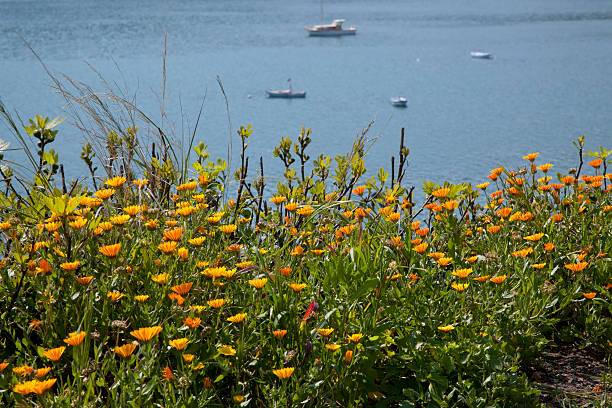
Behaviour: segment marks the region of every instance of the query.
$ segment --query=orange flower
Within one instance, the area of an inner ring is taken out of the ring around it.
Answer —
[[[583,296],[587,299],[593,299],[596,295],[596,293],[594,292],[590,292],[588,293],[582,292]]]
[[[32,393],[41,394],[52,387],[58,379],[53,378],[48,380],[42,381],[35,380],[27,381],[23,383],[19,383],[13,387],[13,391],[20,394],[25,395]]]
[[[65,346],[50,349],[42,352],[43,355],[53,361],[56,361],[60,359],[65,349]]]
[[[174,251],[178,245],[178,241],[166,241],[159,244],[158,247],[161,251],[168,254]]]
[[[601,165],[603,161],[600,157],[589,162],[588,164],[595,168],[599,168]]]
[[[578,272],[583,270],[588,266],[588,262],[581,262],[573,264],[568,264],[564,265],[565,268],[575,272]]]
[[[183,229],[184,228],[181,227],[170,230],[164,232],[164,236],[167,240],[172,241],[177,241],[181,238],[183,230]]]
[[[294,367],[286,367],[288,368],[284,368],[273,370],[273,373],[280,379],[286,379],[290,378],[293,373],[295,369]]]
[[[286,199],[286,197],[284,196],[275,196],[270,199],[270,201],[277,205],[279,205],[285,201]]]
[[[154,337],[158,335],[162,330],[162,326],[153,326],[151,327],[144,327],[130,332],[131,335],[141,341],[146,342],[150,341]]]
[[[544,250],[548,252],[552,251],[553,250],[555,246],[554,243],[550,242],[544,245]]]
[[[443,258],[439,258],[437,261],[438,264],[442,266],[445,266],[452,262],[452,258],[444,257]]]
[[[182,284],[171,287],[171,290],[176,293],[183,296],[189,293],[190,290],[193,284],[193,282],[189,282],[187,283],[182,283]]]
[[[36,370],[35,378],[41,378],[48,374],[51,370],[51,367],[44,367]]]
[[[87,333],[88,332],[80,332],[69,336],[68,338],[64,339],[64,342],[72,346],[78,346],[84,339]]]
[[[344,359],[345,363],[349,364],[352,360],[353,356],[353,351],[351,350],[347,350],[345,354]]]
[[[357,195],[361,196],[365,191],[366,187],[362,185],[363,186],[358,186],[353,189],[352,192]]]
[[[136,295],[138,296],[134,296],[134,299],[138,301],[139,303],[143,303],[151,296],[147,295]]]
[[[183,320],[183,323],[190,328],[192,328],[192,329],[200,325],[201,321],[201,319],[196,317],[192,318],[193,317],[188,317]]]
[[[472,279],[481,283],[486,282],[490,277],[490,275],[484,275],[486,276],[482,276],[474,278]]]
[[[433,191],[432,191],[431,195],[437,198],[439,198],[446,197],[450,192],[450,188],[440,188],[440,189]]]
[[[289,276],[291,274],[292,270],[292,268],[285,267],[287,268],[280,268],[280,272],[282,276]]]
[[[523,159],[528,160],[533,163],[534,160],[538,157],[539,153],[539,152],[537,153],[532,153],[527,155],[523,157]]]
[[[490,183],[491,182],[487,182],[480,184],[476,185],[476,188],[480,189],[485,190]]]
[[[490,233],[494,234],[498,232],[499,231],[501,227],[498,225],[494,225],[489,227],[488,226],[487,231]]]
[[[276,330],[272,331],[272,333],[275,338],[280,339],[284,337],[287,333],[287,330]]]
[[[117,346],[113,349],[115,353],[119,355],[124,358],[128,357],[133,353],[136,348],[136,344],[132,343],[131,343],[126,344],[121,346]]]
[[[291,253],[291,255],[295,256],[299,256],[303,254],[304,252],[304,248],[298,245]]]
[[[110,222],[115,225],[122,225],[126,223],[131,217],[127,214],[122,214],[124,215],[120,215],[114,216],[110,218]]]
[[[491,278],[490,277],[490,281],[496,284],[500,284],[504,282],[507,276],[505,275],[500,275],[502,276],[498,276]]]
[[[99,252],[108,257],[115,257],[118,253],[121,247],[121,243],[117,243],[115,244],[103,246],[99,248]]]
[[[421,237],[425,237],[429,231],[429,228],[424,228],[422,229],[418,229],[415,231],[417,235]]]
[[[89,283],[93,278],[93,276],[87,276],[85,277],[81,277],[77,278],[77,280],[80,284],[85,285]]]
[[[307,286],[306,284],[300,283],[302,284],[292,283],[288,283],[287,286],[288,286],[295,292],[299,292]]]
[[[511,253],[516,257],[520,257],[524,258],[528,255],[533,252],[533,249],[531,248],[525,248],[527,249],[518,250]]]
[[[175,378],[175,377],[170,368],[168,367],[170,366],[166,366],[162,371],[162,376],[165,377],[161,380],[164,381],[169,381]]]
[[[428,244],[427,243],[423,243],[418,245],[417,245],[413,247],[413,250],[418,253],[424,253],[428,246]]]
[[[60,264],[60,267],[65,270],[68,271],[73,271],[77,269],[80,263],[80,261],[76,261],[72,262],[68,262]]]

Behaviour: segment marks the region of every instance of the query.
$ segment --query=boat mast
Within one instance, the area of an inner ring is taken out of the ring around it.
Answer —
[[[324,24],[323,23],[323,0],[321,0],[320,3],[320,25]]]

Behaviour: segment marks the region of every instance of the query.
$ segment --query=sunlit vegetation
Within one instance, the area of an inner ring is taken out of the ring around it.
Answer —
[[[58,123],[39,117],[24,129],[40,142],[31,154],[33,177],[20,176],[4,151],[0,222],[0,292],[2,316],[0,350],[0,406],[32,406],[304,406],[321,407],[538,406],[538,391],[523,370],[543,349],[555,343],[570,343],[611,354],[612,174],[607,173],[609,151],[591,152],[597,158],[583,163],[584,138],[576,142],[580,166],[570,171],[554,167],[554,158],[528,153],[520,169],[495,168],[477,186],[424,182],[425,202],[414,202],[414,187],[403,187],[408,151],[402,143],[397,167],[366,180],[363,160],[368,144],[364,131],[346,156],[308,158],[309,130],[303,129],[295,142],[284,138],[274,152],[286,169],[278,186],[266,186],[262,163],[256,177],[248,179],[247,143],[253,129],[240,127],[241,161],[232,184],[226,160],[210,161],[204,144],[192,146],[196,158],[188,166],[162,149],[148,158],[137,152],[138,128],[109,133],[103,176],[97,176],[90,144],[84,147],[82,156],[93,179],[69,184],[62,180],[58,155],[45,147],[53,141]],[[605,381],[594,399],[605,405],[610,391]],[[3,112],[17,134],[23,131]]]

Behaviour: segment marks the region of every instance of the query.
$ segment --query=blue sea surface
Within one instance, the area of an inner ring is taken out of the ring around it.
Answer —
[[[203,97],[204,109],[195,140],[207,143],[213,157],[226,157],[230,132],[233,140],[232,166],[236,167],[238,142],[234,131],[241,125],[251,124],[254,130],[247,153],[254,164],[263,155],[266,175],[273,187],[280,178],[281,165],[271,152],[282,136],[296,137],[303,125],[312,128],[311,156],[341,154],[349,150],[355,137],[374,119],[368,135],[377,139],[366,158],[371,175],[382,166],[389,168],[391,155],[397,156],[401,127],[405,129],[410,154],[406,182],[420,186],[423,180],[481,183],[492,168],[502,165],[511,167],[524,164],[523,155],[540,151],[539,163],[552,162],[561,173],[577,165],[577,154],[570,142],[584,133],[589,149],[612,148],[612,1],[520,0],[509,2],[482,0],[373,1],[325,0],[324,21],[343,17],[348,25],[357,25],[357,35],[335,38],[309,38],[303,26],[319,23],[319,0],[190,0],[104,1],[80,0],[30,1],[0,0],[0,99],[24,119],[39,114],[65,117],[66,101],[53,92],[48,75],[23,41],[27,41],[53,73],[85,81],[98,91],[105,89],[90,66],[127,94],[155,121],[161,121],[163,33],[167,32],[167,76],[165,106],[168,117],[164,125],[178,142],[192,131]],[[59,152],[69,178],[87,177],[86,167],[78,158],[84,135],[65,121],[53,146]],[[265,98],[265,88],[285,89],[289,77],[294,89],[308,92],[304,100],[279,100]],[[402,95],[408,99],[407,109],[392,108],[389,98]],[[472,59],[469,51],[492,52],[493,60]],[[0,137],[19,147],[9,130],[2,126]],[[230,122],[217,76],[228,95]],[[23,162],[21,153],[9,151],[8,157]]]

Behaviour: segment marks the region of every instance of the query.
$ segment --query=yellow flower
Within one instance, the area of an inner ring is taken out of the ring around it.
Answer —
[[[539,153],[539,152],[537,153],[532,153],[527,155],[523,157],[523,159],[531,161],[533,163],[534,160],[538,157]]]
[[[523,239],[534,242],[540,240],[543,236],[545,234],[541,233],[536,233],[538,234],[535,234],[523,237]]]
[[[335,351],[341,348],[341,345],[337,344],[326,344],[325,347],[326,348],[332,351]]]
[[[302,207],[297,210],[297,214],[305,216],[307,216],[311,215],[314,211],[314,209],[310,206],[307,205]]]
[[[443,258],[439,258],[437,261],[438,264],[442,266],[445,266],[452,262],[452,258],[445,257]]]
[[[452,274],[462,279],[469,277],[467,276],[473,272],[472,268],[464,268],[466,269],[461,269],[455,270]]]
[[[133,353],[136,348],[136,344],[132,343],[131,343],[126,344],[121,346],[117,346],[113,349],[115,353],[119,355],[124,358],[128,357]]]
[[[115,257],[118,253],[121,247],[121,243],[117,243],[115,244],[103,246],[99,248],[99,252],[104,255],[108,257]]]
[[[115,190],[113,189],[102,189],[104,190],[99,190],[93,194],[98,198],[103,200],[111,196],[115,193]]]
[[[88,221],[84,218],[82,217],[78,217],[71,222],[69,222],[69,224],[70,226],[76,229],[82,228],[87,222]]]
[[[293,373],[295,369],[294,367],[288,367],[286,368],[276,369],[272,372],[280,379],[286,379],[290,378]]]
[[[451,325],[447,325],[445,326],[438,326],[437,328],[442,331],[447,332],[451,331],[455,329],[455,327]]]
[[[149,298],[149,295],[138,295],[134,297],[138,302],[143,303]]]
[[[292,283],[288,283],[287,285],[295,292],[299,292],[307,286],[306,284],[300,283],[302,284]]]
[[[469,288],[469,283],[460,283],[452,282],[451,285],[451,287],[459,292],[460,292],[464,291],[468,286]]]
[[[299,203],[292,202],[285,205],[285,209],[290,212],[292,212],[296,210],[299,206]]]
[[[211,307],[216,309],[220,308],[226,303],[226,299],[214,299],[206,302]]]
[[[329,328],[325,329],[321,328],[319,329],[317,329],[317,331],[320,335],[325,336],[327,336],[331,334],[334,330],[333,328]]]
[[[170,277],[171,276],[167,273],[161,273],[163,274],[159,274],[151,276],[151,278],[154,282],[159,284],[161,285],[167,283]]]
[[[139,188],[141,188],[145,185],[148,184],[148,180],[146,179],[138,179],[133,181],[133,184]]]
[[[76,346],[80,344],[84,339],[87,333],[88,332],[80,332],[69,336],[68,338],[64,339],[64,342],[72,346]]]
[[[247,314],[248,313],[241,313],[237,314],[227,318],[227,321],[234,323],[238,323],[243,321],[246,318]]]
[[[48,374],[51,370],[51,367],[43,367],[36,370],[35,378],[41,378]]]
[[[546,263],[538,263],[540,264],[536,264],[530,265],[533,267],[531,268],[537,269],[539,270],[544,268],[546,265]]]
[[[358,334],[354,334],[347,336],[347,339],[348,341],[356,343],[360,341],[360,339],[364,336],[360,333],[356,333]]]
[[[218,227],[219,230],[224,233],[228,234],[228,235],[234,232],[237,228],[238,227],[234,224],[229,224],[227,225],[222,225]]]
[[[56,361],[60,359],[65,349],[65,346],[50,349],[42,352],[43,355],[53,361]]]
[[[223,345],[217,349],[222,354],[226,356],[232,356],[236,354],[236,351],[232,346],[228,345]]]
[[[107,293],[107,298],[109,298],[114,302],[119,300],[126,295],[123,294],[123,293],[115,291],[112,291]]]
[[[244,396],[240,395],[237,395],[233,396],[234,403],[235,402],[239,404],[243,402],[245,398]]]
[[[193,238],[188,240],[189,243],[195,246],[199,246],[205,241],[206,237],[205,236],[201,236],[199,237]]]
[[[266,278],[260,278],[262,279],[250,280],[248,282],[249,284],[257,289],[261,289],[267,283],[268,279]]]
[[[128,214],[124,214],[120,215],[114,216],[110,218],[110,222],[115,225],[122,225],[124,224],[132,217]]]
[[[189,343],[189,339],[187,338],[181,338],[177,339],[171,340],[169,342],[169,345],[177,349],[177,350],[181,350],[185,348],[185,346]]]
[[[112,187],[118,187],[125,183],[126,179],[125,177],[115,177],[105,181],[104,184],[109,186]]]
[[[131,335],[141,341],[146,342],[150,341],[154,337],[158,335],[162,330],[162,326],[153,326],[151,327],[144,327],[130,332]]]

